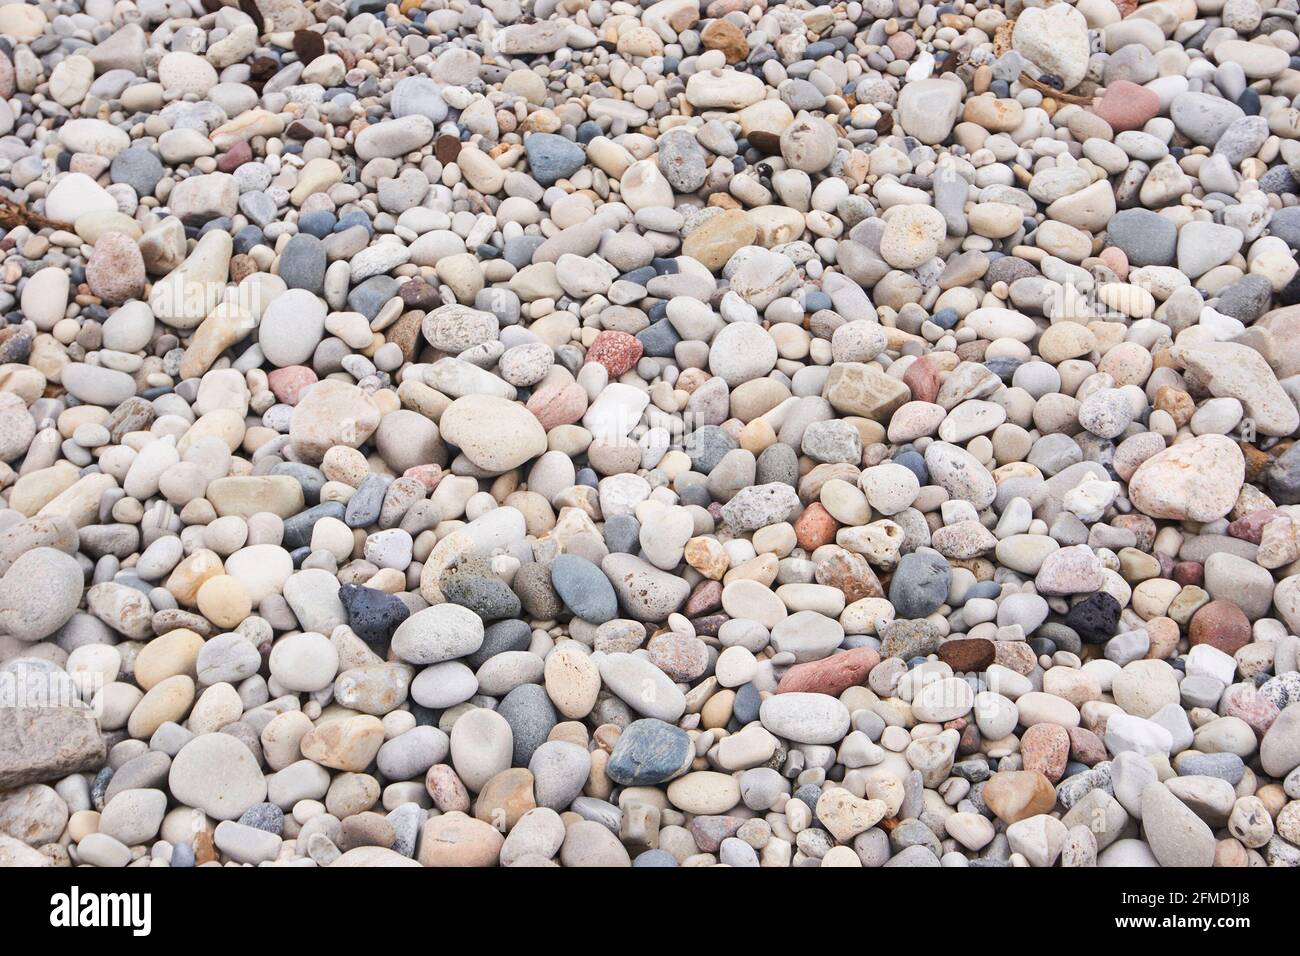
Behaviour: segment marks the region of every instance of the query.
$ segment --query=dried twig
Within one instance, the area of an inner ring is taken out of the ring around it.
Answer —
[[[64,229],[70,228],[68,224],[57,222],[42,215],[29,210],[24,206],[6,197],[0,196],[0,225],[7,229],[12,229],[22,225],[37,230],[44,228]]]
[[[1081,96],[1068,93],[1034,79],[1023,71],[1019,78],[1020,82],[1059,102],[1083,105],[1092,105],[1095,98],[1091,96]]]

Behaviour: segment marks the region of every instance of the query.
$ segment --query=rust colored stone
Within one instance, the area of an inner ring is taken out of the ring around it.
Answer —
[[[911,390],[912,400],[933,403],[940,386],[940,372],[936,362],[928,356],[922,356],[912,363],[903,375],[903,382]]]
[[[777,693],[803,692],[828,694],[836,697],[849,687],[862,685],[870,671],[880,662],[880,656],[873,648],[860,647],[820,660],[794,665],[782,677],[777,688]]]
[[[959,638],[946,641],[939,646],[938,657],[950,666],[954,672],[967,672],[984,670],[995,661],[996,649],[992,641],[982,638]]]
[[[586,354],[586,361],[601,364],[606,368],[611,380],[618,378],[632,368],[643,354],[643,344],[633,336],[625,332],[617,330],[604,330],[598,334]]]
[[[1251,640],[1251,624],[1245,613],[1234,603],[1224,598],[1209,602],[1199,609],[1192,618],[1189,629],[1189,637],[1191,645],[1208,644],[1231,655]]]
[[[810,552],[826,544],[833,542],[839,525],[820,502],[814,502],[804,510],[794,525],[798,545]]]

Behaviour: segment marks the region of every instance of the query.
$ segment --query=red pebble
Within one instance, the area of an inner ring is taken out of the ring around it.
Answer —
[[[932,403],[937,395],[940,386],[939,369],[936,363],[928,356],[922,356],[912,363],[904,373],[903,382],[910,390],[912,400]]]
[[[1224,716],[1237,717],[1249,725],[1261,739],[1276,719],[1280,712],[1276,705],[1252,686],[1241,684],[1228,688],[1223,697]]]
[[[1157,94],[1144,87],[1129,81],[1119,80],[1110,85],[1093,111],[1108,123],[1115,133],[1129,130],[1140,129],[1160,112],[1160,100]]]
[[[429,493],[433,491],[447,474],[437,464],[429,464],[415,466],[408,469],[403,473],[403,477],[412,477],[421,482]]]
[[[1127,256],[1123,250],[1116,246],[1112,246],[1102,250],[1099,257],[1116,275],[1119,280],[1124,281],[1129,276],[1129,264]]]
[[[1209,644],[1230,655],[1249,643],[1252,632],[1250,621],[1242,610],[1234,603],[1225,599],[1216,599],[1202,606],[1192,617],[1189,629],[1190,645]]]
[[[526,404],[527,408],[547,431],[560,425],[576,423],[582,417],[587,408],[588,401],[586,391],[575,382],[563,386],[554,384],[544,386],[533,393]]]
[[[643,344],[637,339],[628,333],[616,330],[605,330],[598,334],[586,354],[586,361],[599,363],[605,366],[611,379],[617,378],[633,367],[643,354]]]
[[[295,365],[276,369],[267,373],[268,385],[278,401],[291,405],[296,405],[304,388],[317,382],[318,378],[315,372],[306,366]]]
[[[222,172],[230,173],[242,165],[251,161],[253,157],[251,146],[244,140],[236,144],[218,158],[216,162],[217,169]]]
[[[1252,512],[1230,523],[1227,529],[1229,536],[1248,541],[1255,544],[1259,544],[1262,538],[1264,527],[1272,521],[1287,516],[1278,508],[1267,508]]]
[[[1174,564],[1172,571],[1172,578],[1182,586],[1199,585],[1203,579],[1203,566],[1200,562],[1190,561],[1182,561]]]
[[[833,541],[839,525],[820,502],[815,502],[806,508],[795,523],[794,528],[799,546],[810,552]]]
[[[803,692],[828,694],[836,697],[849,687],[860,685],[880,660],[879,654],[872,648],[860,647],[816,661],[795,665],[785,672],[777,686],[777,693]]]

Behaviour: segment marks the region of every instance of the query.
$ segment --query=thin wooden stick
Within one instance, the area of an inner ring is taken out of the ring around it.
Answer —
[[[62,229],[70,228],[69,224],[57,222],[42,215],[29,210],[24,206],[6,197],[0,196],[0,225],[7,229],[12,229],[22,225],[35,229],[47,228]]]

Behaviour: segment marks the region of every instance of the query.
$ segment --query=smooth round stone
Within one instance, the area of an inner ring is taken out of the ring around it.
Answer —
[[[818,660],[830,655],[844,640],[844,628],[836,621],[818,612],[809,610],[796,612],[780,621],[773,628],[771,634],[772,643],[778,652],[794,654],[796,663]]]
[[[180,802],[200,810],[217,820],[236,820],[252,806],[266,799],[267,784],[251,751],[237,737],[223,733],[209,733],[197,736],[183,747],[172,761],[167,780],[169,792]]]
[[[689,768],[694,758],[694,746],[689,736],[682,730],[661,720],[647,718],[634,721],[625,728],[617,741],[606,766],[606,774],[614,781],[624,786],[642,786],[660,784],[679,776]]]
[[[484,628],[482,620],[473,611],[455,604],[442,604],[424,609],[409,617],[398,626],[392,637],[392,651],[403,660],[413,664],[431,664],[463,657],[476,651],[483,644]]]
[[[321,634],[303,633],[281,638],[272,648],[269,660],[271,675],[279,684],[288,690],[298,692],[313,692],[322,690],[333,682],[339,667],[338,653],[330,640]]]
[[[479,684],[474,671],[459,661],[449,660],[432,664],[422,669],[415,677],[410,686],[411,699],[422,706],[434,709],[445,709],[469,700],[478,692]]]
[[[833,744],[842,739],[849,729],[849,711],[842,702],[828,695],[798,692],[773,695],[762,702],[759,718],[765,728],[778,737],[805,744]]]
[[[73,557],[52,548],[37,547],[18,556],[0,580],[0,628],[20,641],[29,642],[39,641],[58,630],[75,613],[81,598],[84,576],[81,567]]]
[[[922,618],[932,613],[947,600],[951,579],[951,569],[946,559],[938,553],[929,551],[919,551],[903,556],[895,570],[890,586],[889,598],[900,618],[909,619]]]
[[[474,792],[480,791],[493,776],[510,767],[513,750],[513,735],[509,722],[497,712],[481,708],[475,708],[457,718],[450,736],[450,752],[452,764],[465,786]]]
[[[602,624],[616,617],[618,612],[617,596],[612,585],[601,569],[590,561],[576,555],[562,553],[551,563],[551,583],[556,592],[575,615],[594,624]]]
[[[498,473],[517,467],[547,450],[546,434],[535,417],[521,405],[491,395],[469,395],[455,400],[444,412],[439,422],[440,431],[445,441],[459,448],[471,462],[489,472]]]
[[[535,752],[546,740],[551,730],[557,722],[556,711],[544,688],[540,684],[526,683],[511,690],[502,700],[497,711],[509,724],[513,737],[513,763],[518,766],[527,766]]]
[[[933,723],[943,723],[966,715],[975,704],[975,694],[969,683],[959,678],[952,677],[930,682],[925,686],[912,702],[913,713],[918,719]]]
[[[591,754],[579,744],[556,740],[550,740],[542,743],[534,749],[527,767],[534,776],[534,795],[539,806],[561,811],[566,810],[581,793],[590,775],[592,763]]]

